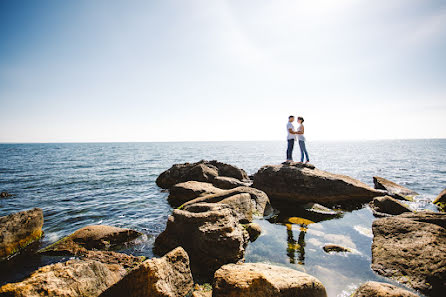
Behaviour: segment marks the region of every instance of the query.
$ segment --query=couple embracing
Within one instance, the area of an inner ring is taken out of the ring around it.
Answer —
[[[303,127],[304,117],[297,117],[297,122],[298,124],[296,129],[293,124],[295,118],[291,115],[287,124],[287,133],[288,131],[287,140],[288,144],[287,151],[287,158],[286,162],[293,162],[292,155],[294,146],[294,142],[295,142],[297,137],[301,153],[301,159],[300,163],[304,161],[304,155],[308,164],[309,158],[308,153],[306,149],[304,131],[304,125]]]

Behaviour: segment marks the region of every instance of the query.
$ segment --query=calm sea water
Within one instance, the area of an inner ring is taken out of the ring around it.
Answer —
[[[15,194],[12,198],[0,199],[0,216],[39,206],[44,212],[44,236],[41,246],[52,243],[81,227],[91,224],[106,224],[139,230],[145,234],[137,244],[121,248],[123,252],[153,257],[152,250],[154,238],[164,229],[167,218],[172,210],[166,201],[168,193],[156,187],[155,178],[174,163],[193,162],[203,159],[223,161],[243,168],[251,175],[264,165],[281,163],[285,158],[286,142],[193,142],[187,143],[110,143],[76,144],[0,144],[0,190]],[[313,223],[305,225],[287,224],[287,220],[257,220],[264,231],[256,242],[248,244],[246,262],[263,262],[286,266],[309,273],[319,278],[327,288],[329,296],[348,296],[361,283],[368,280],[390,281],[377,275],[370,269],[372,236],[371,229],[373,218],[369,207],[346,213],[341,217],[329,220],[311,219]],[[411,206],[416,209],[436,209],[430,202],[446,185],[446,140],[399,140],[394,141],[338,142],[309,142],[307,145],[311,160],[320,169],[351,176],[372,185],[372,176],[376,175],[384,177],[413,189],[421,194]],[[67,258],[28,255],[25,259],[18,257],[0,265],[0,284],[22,279],[37,267]],[[353,252],[346,254],[325,254],[321,248],[325,243],[335,243],[352,248]],[[301,217],[299,213],[291,213],[286,216]]]

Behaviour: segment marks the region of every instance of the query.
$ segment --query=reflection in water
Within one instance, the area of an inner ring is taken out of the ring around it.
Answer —
[[[306,219],[297,217],[292,217],[287,219],[288,223],[285,224],[287,229],[287,240],[288,244],[287,249],[287,255],[291,264],[296,264],[296,253],[298,254],[297,259],[297,263],[304,266],[305,254],[305,235],[308,229],[307,226],[315,222]],[[293,224],[300,225],[300,231],[299,236],[297,242],[294,238],[293,230],[292,228]]]

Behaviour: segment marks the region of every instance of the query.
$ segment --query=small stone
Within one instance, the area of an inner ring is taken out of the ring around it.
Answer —
[[[247,224],[246,227],[247,233],[248,231],[250,241],[253,242],[259,237],[262,231],[261,227],[258,224],[254,223],[249,223],[251,224]]]
[[[387,283],[370,281],[361,285],[354,293],[351,297],[418,297],[418,295],[413,293],[409,291],[395,286]]]
[[[347,248],[337,245],[332,244],[328,244],[324,246],[323,249],[326,253],[335,252],[351,252],[351,250]]]

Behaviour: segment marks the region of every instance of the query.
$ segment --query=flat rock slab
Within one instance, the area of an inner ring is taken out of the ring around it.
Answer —
[[[407,212],[412,212],[412,210],[406,205],[405,205],[398,200],[389,196],[383,196],[381,197],[375,197],[369,204],[374,213],[375,216],[398,215]]]
[[[230,263],[236,263],[244,259],[245,248],[249,239],[249,234],[238,221],[238,216],[232,208],[226,204],[210,203],[197,203],[187,207],[187,210],[183,210],[175,209],[170,217],[169,216],[166,228],[156,239],[154,245],[155,254],[162,255],[175,248],[180,246],[184,248],[190,257],[191,263],[191,267],[193,275],[205,278],[211,277],[216,270],[223,265]]]
[[[30,210],[14,213],[7,216],[0,217],[0,261],[5,259],[5,258],[14,254],[23,248],[41,238],[42,234],[42,228],[44,220],[42,210],[38,208],[35,208]]]
[[[250,180],[247,174],[244,170],[232,165],[216,161],[209,161],[204,160],[194,163],[175,164],[169,169],[161,173],[156,180],[156,184],[160,187],[165,189],[169,189],[176,184],[188,181],[196,181],[212,183],[215,177],[219,176],[235,178],[240,181]]]
[[[395,183],[391,181],[381,177],[376,176],[372,178],[375,186],[375,189],[385,190],[386,191],[391,195],[399,199],[409,200],[413,200],[413,197],[419,195],[418,193],[405,187]]]
[[[130,297],[183,297],[193,290],[193,281],[190,269],[189,258],[183,248],[179,247],[170,252],[163,257],[146,260],[136,268],[132,270],[120,281],[103,293],[100,297],[119,297],[123,296]]]
[[[318,279],[305,273],[288,268],[258,263],[246,263],[244,264],[232,264],[226,265],[217,270],[214,276],[213,297],[289,297],[287,296],[323,297],[327,296],[325,288]]]
[[[374,235],[372,247],[372,269],[384,276],[392,278],[430,296],[443,296],[446,285],[446,214],[442,213],[424,212],[417,213],[405,213],[397,216],[378,219],[373,222],[372,230]]]
[[[142,234],[134,230],[104,225],[90,225],[77,230],[72,234],[45,248],[39,251],[40,253],[51,254],[57,254],[76,255],[85,253],[87,250],[96,249],[100,250],[107,249],[114,246],[119,245],[132,240],[142,235]]]
[[[98,296],[110,286],[117,282],[125,275],[126,271],[122,266],[116,265],[107,265],[97,261],[91,260],[70,260],[63,263],[58,263],[42,267],[36,271],[29,277],[22,282],[7,284],[0,288],[0,296],[31,297],[38,297],[42,296],[59,297]]]
[[[395,286],[390,284],[379,282],[370,281],[361,285],[354,293],[351,297],[418,297],[418,295],[409,291]]]
[[[357,180],[347,176],[335,174],[320,170],[316,168],[312,169],[301,165],[298,166],[286,164],[280,165],[271,165],[263,166],[254,176],[253,187],[261,190],[265,192],[273,203],[276,201],[294,202],[300,204],[311,202],[319,203],[324,205],[341,204],[349,201],[361,203],[370,201],[373,197],[382,196],[382,191],[376,190]]]

